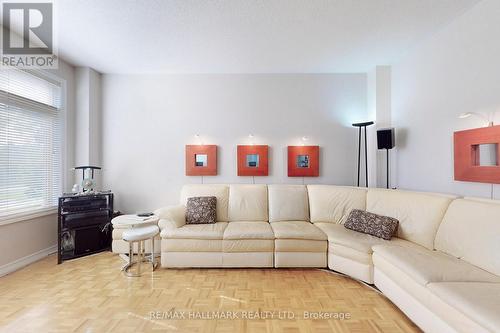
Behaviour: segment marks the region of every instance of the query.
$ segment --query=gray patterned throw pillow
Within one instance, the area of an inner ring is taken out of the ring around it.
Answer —
[[[399,221],[394,218],[379,215],[365,211],[354,209],[349,215],[344,225],[346,229],[347,228],[352,230],[388,240],[393,236],[397,229]]]
[[[186,224],[207,224],[216,223],[216,197],[211,197],[207,196],[205,197],[192,197],[187,199],[186,216]]]

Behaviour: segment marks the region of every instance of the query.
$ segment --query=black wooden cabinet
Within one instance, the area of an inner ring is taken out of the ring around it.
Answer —
[[[58,209],[58,264],[65,260],[73,259],[111,249],[112,233],[111,219],[113,218],[113,193],[109,192],[101,192],[103,193],[86,194],[64,195],[59,198]]]

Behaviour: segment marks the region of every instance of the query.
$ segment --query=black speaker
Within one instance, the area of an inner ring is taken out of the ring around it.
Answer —
[[[395,132],[394,128],[390,128],[386,129],[381,129],[377,130],[377,143],[378,149],[390,149],[394,148],[395,144]]]

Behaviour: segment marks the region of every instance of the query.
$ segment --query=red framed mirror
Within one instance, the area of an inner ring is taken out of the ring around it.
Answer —
[[[268,145],[237,145],[237,172],[238,176],[268,176]]]
[[[186,145],[185,149],[186,169],[186,176],[213,176],[217,175],[217,145]]]
[[[288,146],[288,177],[319,177],[319,146]]]
[[[454,179],[458,181],[464,181],[500,184],[500,168],[499,164],[500,148],[500,126],[492,126],[487,127],[454,132]]]

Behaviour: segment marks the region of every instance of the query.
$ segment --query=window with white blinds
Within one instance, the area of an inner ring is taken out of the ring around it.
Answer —
[[[57,206],[57,199],[62,191],[62,118],[61,101],[62,89],[61,84],[46,77],[39,73],[10,69],[0,71],[0,219],[16,214],[46,209]]]

